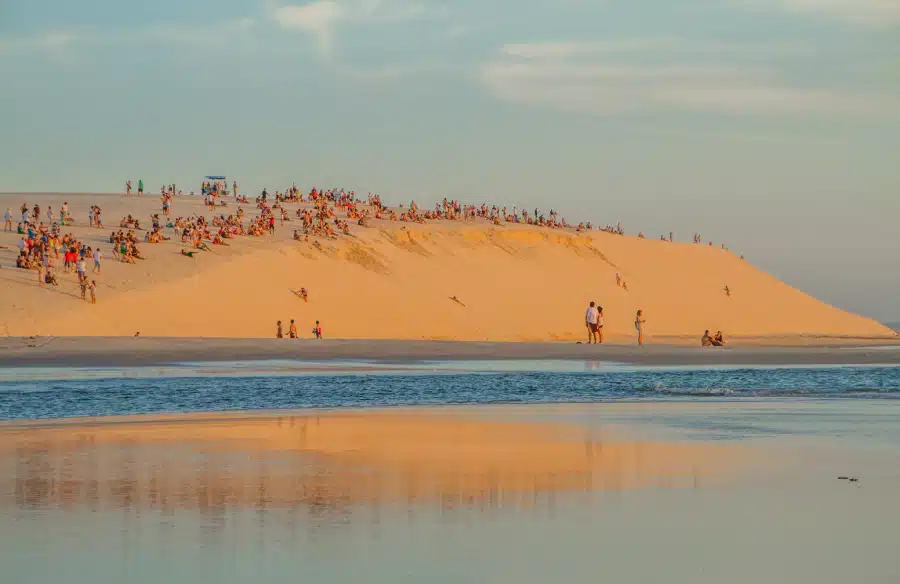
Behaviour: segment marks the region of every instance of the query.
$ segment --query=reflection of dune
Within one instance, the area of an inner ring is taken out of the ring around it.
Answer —
[[[337,510],[353,504],[378,504],[398,501],[482,506],[527,505],[555,492],[635,489],[655,485],[692,485],[701,477],[713,477],[734,469],[739,460],[734,447],[622,441],[591,435],[576,426],[481,422],[429,414],[381,413],[377,414],[275,415],[194,415],[35,425],[11,425],[0,430],[0,468],[5,485],[0,490],[0,503],[28,507],[61,506],[175,508],[287,507],[298,505]]]

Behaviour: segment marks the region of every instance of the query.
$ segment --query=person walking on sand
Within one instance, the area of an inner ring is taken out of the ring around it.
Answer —
[[[599,314],[597,309],[595,306],[595,302],[591,301],[585,313],[585,322],[588,333],[588,344],[596,343],[597,339],[597,326]]]
[[[99,273],[101,265],[102,253],[98,247],[96,250],[94,250],[92,255],[94,264],[93,271],[95,273]]]
[[[634,324],[638,334],[638,344],[643,346],[644,342],[644,325],[647,321],[643,318],[643,314],[642,310],[638,310],[636,316]]]
[[[86,279],[86,263],[83,257],[78,259],[76,263],[76,273],[79,279]]]
[[[290,322],[289,331],[289,338],[294,339],[298,338],[298,333],[296,325],[294,320],[293,318]]]
[[[12,222],[12,218],[11,209],[7,208],[4,215],[4,231],[9,231],[9,232],[13,231]]]
[[[96,292],[97,285],[95,280],[92,280],[91,283],[88,288],[89,288],[91,299],[91,304],[95,304],[97,303]]]
[[[125,184],[126,188],[126,195],[129,196],[132,194],[132,182],[129,178],[129,180],[127,180]]]
[[[313,332],[315,338],[319,340],[323,338],[322,328],[320,324],[320,321],[316,320],[315,326],[312,332]]]
[[[278,320],[280,321],[277,321],[277,325],[276,338],[281,339],[283,338],[282,321]]]
[[[142,195],[144,191],[144,185],[142,179],[139,179],[138,184],[138,195]]]

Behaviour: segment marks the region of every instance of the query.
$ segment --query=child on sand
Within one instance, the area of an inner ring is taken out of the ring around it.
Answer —
[[[312,331],[313,334],[316,339],[322,339],[323,337],[322,328],[320,325],[320,321],[317,320],[314,328]]]
[[[296,325],[294,320],[292,319],[290,322],[289,331],[289,335],[291,339],[295,339],[298,338],[298,334]]]
[[[277,321],[277,325],[276,338],[280,339],[283,338],[282,321],[278,320],[280,321]]]
[[[91,299],[91,304],[96,304],[97,299],[96,296],[96,283],[93,279],[91,283],[88,288],[89,288]]]
[[[88,286],[87,281],[86,279],[80,279],[79,282],[81,294],[81,298],[82,300],[86,300],[86,294]]]

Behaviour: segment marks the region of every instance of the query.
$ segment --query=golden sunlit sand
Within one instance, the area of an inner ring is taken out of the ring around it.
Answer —
[[[181,244],[174,240],[158,244],[138,244],[146,258],[133,265],[115,261],[107,238],[127,213],[149,224],[149,215],[160,211],[159,196],[129,197],[114,195],[2,195],[0,207],[16,210],[25,202],[58,208],[66,200],[78,223],[66,230],[105,254],[101,274],[88,274],[98,282],[98,305],[80,300],[75,275],[56,270],[61,285],[38,287],[36,272],[14,268],[17,234],[0,234],[0,304],[0,332],[12,336],[123,336],[253,338],[275,337],[275,321],[297,320],[300,336],[308,336],[316,320],[321,321],[326,338],[524,341],[573,341],[585,339],[584,310],[591,299],[604,306],[607,340],[634,341],[633,321],[638,308],[644,311],[648,341],[696,344],[705,329],[722,330],[728,339],[753,338],[759,343],[780,337],[805,336],[875,340],[895,338],[893,332],[874,321],[833,308],[771,277],[735,254],[715,247],[618,236],[597,231],[580,233],[507,223],[431,221],[425,224],[372,220],[369,227],[352,225],[352,236],[296,242],[290,237],[298,222],[279,224],[275,236],[240,237],[189,258],[180,255]],[[175,198],[173,216],[210,215],[198,197]],[[87,210],[92,203],[102,206],[107,228],[100,230],[87,227]],[[309,289],[309,303],[298,298],[299,288]],[[257,215],[253,203],[242,205],[249,217]],[[236,205],[232,202],[216,213],[235,213]],[[627,291],[616,283],[617,272],[628,285]],[[292,217],[297,204],[285,205]]]

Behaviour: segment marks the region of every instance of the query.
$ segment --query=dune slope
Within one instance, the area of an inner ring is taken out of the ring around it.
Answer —
[[[890,338],[892,332],[874,321],[833,308],[781,282],[727,251],[698,245],[642,240],[596,232],[552,231],[524,226],[435,222],[424,225],[375,222],[371,228],[354,227],[354,237],[298,244],[290,239],[290,224],[280,227],[275,237],[242,238],[191,259],[181,256],[176,241],[141,247],[148,259],[131,266],[113,261],[106,238],[109,232],[78,226],[71,231],[106,253],[102,274],[93,275],[99,286],[99,302],[95,307],[79,299],[74,275],[62,274],[60,288],[38,288],[36,274],[9,268],[18,236],[3,233],[1,261],[0,332],[11,335],[106,336],[141,336],[273,337],[277,320],[296,320],[303,337],[319,319],[327,337],[531,341],[580,341],[585,335],[583,314],[589,300],[604,306],[607,335],[611,340],[633,338],[635,311],[643,308],[650,338],[686,335],[699,338],[704,329],[721,329],[732,337],[810,335]],[[156,198],[139,201],[111,196],[103,204],[113,212],[144,205],[148,213],[158,205]],[[175,214],[204,213],[198,202],[179,200]],[[309,303],[296,295],[301,287],[309,289]],[[615,283],[618,272],[627,284],[627,291]]]

